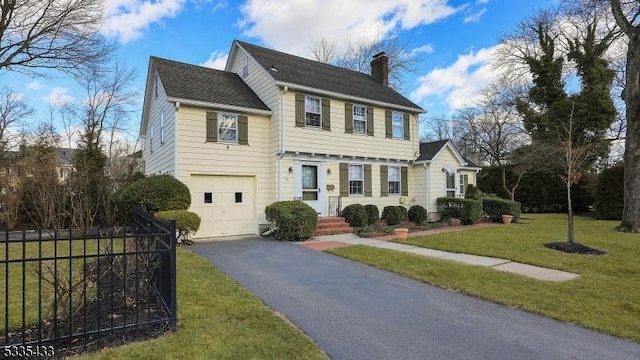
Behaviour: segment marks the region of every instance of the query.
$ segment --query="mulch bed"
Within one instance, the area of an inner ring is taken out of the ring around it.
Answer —
[[[567,253],[571,253],[589,255],[604,255],[608,252],[601,250],[597,249],[575,242],[552,242],[544,244],[545,247],[555,250],[560,251]]]

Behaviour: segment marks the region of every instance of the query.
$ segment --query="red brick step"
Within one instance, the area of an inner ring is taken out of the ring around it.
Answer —
[[[347,223],[343,217],[322,217],[318,219],[316,230],[313,236],[327,235],[331,235],[347,233],[353,233],[353,228]]]

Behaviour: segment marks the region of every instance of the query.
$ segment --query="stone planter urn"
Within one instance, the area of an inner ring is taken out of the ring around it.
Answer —
[[[502,215],[502,222],[505,224],[510,224],[512,222],[513,218],[513,216],[512,215],[504,214],[506,215]]]
[[[408,232],[408,228],[395,228],[394,231],[397,239],[406,239],[407,237]]]

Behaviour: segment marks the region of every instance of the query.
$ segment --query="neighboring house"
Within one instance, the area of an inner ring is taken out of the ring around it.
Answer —
[[[140,132],[144,139],[143,154],[146,174],[170,173],[190,187],[192,198],[191,211],[198,213],[203,220],[195,238],[259,233],[262,226],[267,224],[264,212],[266,206],[278,200],[301,200],[313,207],[320,216],[335,216],[338,210],[351,203],[374,204],[381,210],[386,205],[417,204],[429,207],[431,197],[437,197],[434,189],[427,181],[425,170],[430,168],[427,162],[415,163],[420,157],[418,117],[424,110],[388,86],[388,59],[384,52],[375,56],[371,64],[372,76],[257,46],[236,40],[232,44],[225,71],[221,71],[154,57],[150,58]],[[463,169],[467,164],[461,159],[450,163],[451,168]],[[438,196],[446,196],[443,188]]]

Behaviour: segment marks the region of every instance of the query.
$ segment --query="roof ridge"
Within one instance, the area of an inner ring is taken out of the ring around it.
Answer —
[[[213,68],[205,66],[188,63],[181,61],[159,57],[151,55],[150,54],[150,58],[153,62],[153,60],[165,61],[190,67],[207,70],[210,70],[223,73],[231,74],[235,74],[235,73],[223,70]]]

